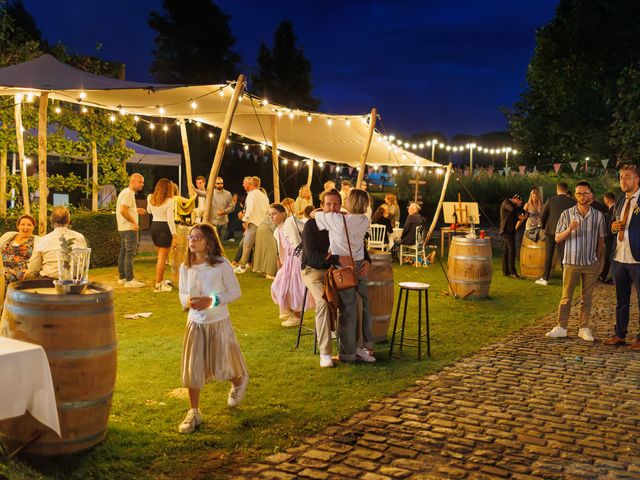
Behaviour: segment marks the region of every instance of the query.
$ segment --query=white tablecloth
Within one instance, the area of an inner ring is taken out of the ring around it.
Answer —
[[[0,337],[0,419],[10,418],[22,415],[27,411],[39,421],[54,430],[60,436],[60,428],[52,379],[49,364],[44,350],[41,346],[4,337]]]
[[[399,240],[400,240],[402,233],[403,229],[401,228],[394,228],[391,237],[391,242],[393,243],[396,239]]]

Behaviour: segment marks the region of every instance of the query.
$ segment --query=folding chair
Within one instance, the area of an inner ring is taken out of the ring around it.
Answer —
[[[371,224],[370,228],[368,244],[368,249],[374,249],[387,250],[388,246],[388,240],[386,232],[386,227],[383,225],[375,224]]]

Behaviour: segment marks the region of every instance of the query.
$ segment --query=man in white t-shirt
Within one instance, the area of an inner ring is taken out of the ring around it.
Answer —
[[[146,211],[142,208],[138,208],[136,204],[135,194],[141,191],[144,185],[144,179],[142,175],[138,173],[131,174],[129,186],[121,191],[118,197],[116,205],[116,218],[121,241],[118,263],[119,278],[118,282],[128,288],[143,287],[144,283],[134,279],[133,268],[133,261],[138,245],[139,215],[145,215]]]
[[[267,216],[270,204],[267,195],[260,190],[260,177],[246,177],[243,182],[243,186],[247,192],[245,204],[245,211],[242,217],[242,221],[245,225],[245,231],[243,237],[243,252],[238,266],[233,270],[237,273],[245,273],[246,269],[246,265],[252,248],[254,247],[257,228]]]

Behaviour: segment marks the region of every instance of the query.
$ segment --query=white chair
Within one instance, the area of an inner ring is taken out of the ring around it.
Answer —
[[[387,250],[388,246],[388,240],[386,232],[386,226],[378,224],[371,224],[369,233],[368,248],[373,249]]]
[[[416,228],[415,239],[415,245],[400,245],[400,253],[399,255],[400,265],[402,265],[406,257],[413,258],[412,262],[417,268],[419,259],[424,259],[426,255],[424,242],[425,236],[424,226],[421,225]]]

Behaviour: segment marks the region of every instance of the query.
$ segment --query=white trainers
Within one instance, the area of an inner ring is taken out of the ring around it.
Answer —
[[[325,355],[321,354],[320,357],[320,367],[324,368],[328,368],[333,367],[333,363],[332,356],[330,355]]]
[[[179,426],[179,433],[191,433],[195,431],[198,426],[202,423],[202,418],[199,409],[190,409],[187,414],[185,418]]]
[[[578,337],[586,341],[590,342],[594,342],[594,338],[592,334],[592,333],[588,327],[583,327],[585,328],[580,328],[578,332]]]
[[[159,292],[171,292],[173,288],[170,284],[169,285],[167,280],[161,282],[155,283],[155,285],[154,292],[158,293]]]
[[[124,285],[125,288],[139,288],[144,286],[145,285],[144,282],[139,281],[134,279],[131,280],[124,283]]]
[[[245,395],[249,380],[248,376],[245,376],[240,386],[237,387],[233,385],[229,392],[228,397],[228,406],[233,407],[237,406],[243,399]]]
[[[358,347],[356,350],[356,360],[362,362],[371,363],[376,361],[375,357],[370,353],[370,351],[364,348]]]
[[[555,338],[562,338],[567,337],[567,330],[559,325],[557,325],[550,331],[546,333],[547,338],[548,337]]]
[[[293,316],[289,316],[287,319],[281,322],[281,326],[289,328],[294,327],[298,327],[300,323],[299,319]]]
[[[537,280],[536,279],[535,284],[536,284],[544,286],[548,286],[548,281],[543,278],[541,278]]]
[[[247,269],[245,265],[245,267],[238,265],[238,266],[234,268],[234,272],[238,274],[242,274],[246,272]]]
[[[120,278],[118,280],[118,284],[123,285],[126,283],[126,279]]]

